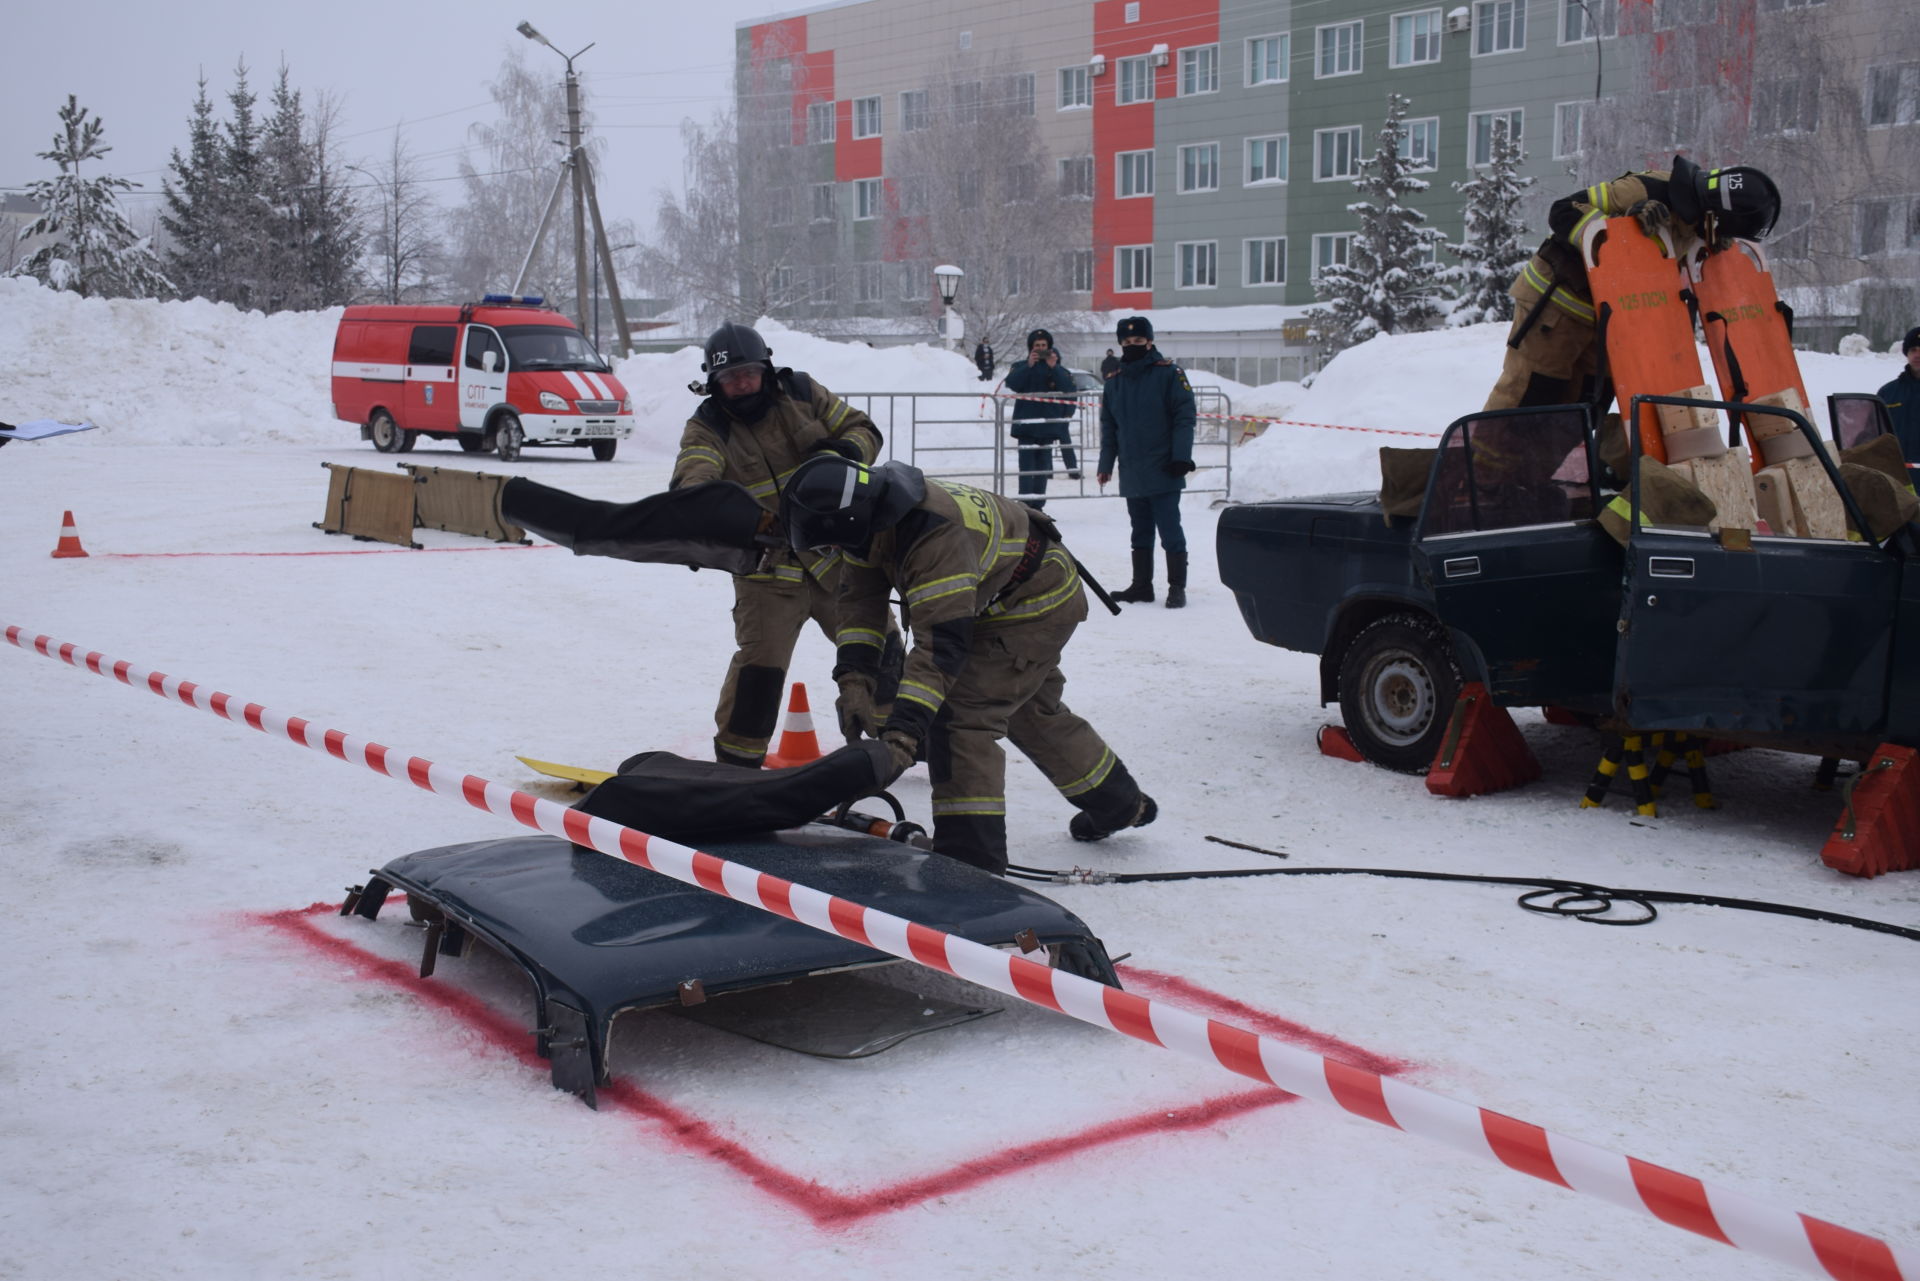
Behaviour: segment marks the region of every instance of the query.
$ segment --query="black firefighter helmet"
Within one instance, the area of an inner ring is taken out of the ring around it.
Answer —
[[[772,369],[771,350],[755,329],[750,326],[729,321],[724,323],[710,335],[705,344],[702,371],[708,375],[707,384],[710,390],[715,389],[717,376],[726,369],[758,363]]]
[[[897,461],[870,467],[837,453],[821,451],[806,459],[792,474],[781,493],[780,516],[792,549],[805,552],[830,547],[864,549],[876,532],[893,527],[927,496],[923,472]]]
[[[1772,230],[1780,212],[1781,200],[1774,182],[1762,171],[1747,165],[1703,170],[1684,156],[1675,156],[1670,179],[1670,202],[1674,213],[1689,224],[1704,228],[1704,217],[1713,217],[1717,238],[1762,239]]]

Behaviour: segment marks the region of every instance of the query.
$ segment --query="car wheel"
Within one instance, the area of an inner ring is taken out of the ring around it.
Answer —
[[[460,447],[464,452],[471,453],[485,452],[489,447],[485,438],[478,434],[467,432],[460,432],[457,436]]]
[[[374,412],[369,421],[369,426],[371,441],[376,450],[383,453],[397,453],[402,451],[405,433],[399,428],[389,413],[383,410]]]
[[[1407,773],[1425,773],[1436,755],[1463,681],[1444,628],[1429,616],[1401,612],[1371,622],[1356,635],[1340,661],[1339,701],[1350,738],[1366,760],[1385,768]]]
[[[404,430],[401,434],[401,442],[397,452],[404,453],[412,452],[415,448],[422,433],[412,430]]]
[[[616,455],[618,443],[617,439],[597,439],[590,442],[593,457],[600,462],[611,461]]]
[[[524,439],[523,427],[516,415],[503,413],[494,431],[495,441],[495,449],[500,460],[505,461],[513,461],[519,457]]]

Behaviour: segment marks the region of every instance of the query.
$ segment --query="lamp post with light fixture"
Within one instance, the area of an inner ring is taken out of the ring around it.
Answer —
[[[946,350],[954,351],[963,335],[963,322],[953,306],[960,283],[964,276],[962,268],[949,264],[942,264],[933,269],[933,274],[943,305],[944,314],[943,333]]]

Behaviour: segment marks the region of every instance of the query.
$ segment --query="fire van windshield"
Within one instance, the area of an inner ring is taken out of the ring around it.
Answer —
[[[529,369],[584,370],[603,373],[610,372],[609,366],[578,331],[562,326],[501,326],[499,331],[505,343],[513,369]]]

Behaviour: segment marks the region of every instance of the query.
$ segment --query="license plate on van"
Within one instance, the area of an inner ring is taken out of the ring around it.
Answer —
[[[588,422],[583,424],[580,434],[583,438],[601,438],[615,436],[615,426],[612,422],[602,421],[600,422]]]

